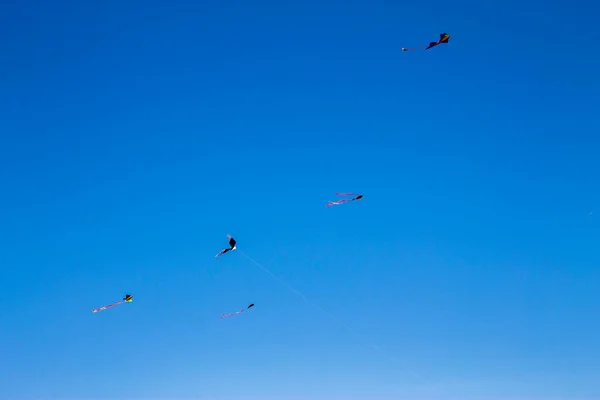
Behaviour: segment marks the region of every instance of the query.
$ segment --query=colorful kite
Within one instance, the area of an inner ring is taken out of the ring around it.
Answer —
[[[254,306],[254,304],[250,304],[246,309],[243,309],[234,313],[228,314],[224,314],[220,317],[223,318],[233,316],[244,312],[248,310],[249,309]]]
[[[230,239],[229,240],[230,248],[226,248],[220,251],[215,257],[216,258],[227,252],[231,251],[236,249],[236,241],[229,235],[226,236]]]
[[[440,39],[436,42],[430,42],[428,46],[421,46],[422,49],[423,47],[426,51],[427,50],[438,45],[443,43],[446,44],[448,43],[450,36],[450,35],[446,33],[442,33],[441,35],[440,33]],[[416,48],[406,48],[402,47],[401,50],[404,51],[409,51],[416,50]]]
[[[115,303],[92,310],[92,312],[96,313],[96,312],[105,310],[112,307],[119,305],[125,302],[130,303],[131,303],[133,298],[132,295],[128,294],[122,299],[124,300]]]
[[[450,37],[451,36],[446,33],[442,33],[441,35],[440,33],[440,39],[436,42],[430,42],[429,46],[426,47],[426,50],[436,46],[442,43],[447,44],[449,40]]]
[[[336,196],[356,196],[351,199],[342,199],[335,201],[329,201],[329,203],[325,207],[329,207],[333,205],[338,205],[344,203],[361,200],[364,196],[360,194],[350,193],[344,193],[336,192]]]

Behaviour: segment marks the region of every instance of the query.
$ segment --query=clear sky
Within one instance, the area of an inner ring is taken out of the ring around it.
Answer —
[[[294,1],[107,1],[5,1],[0,14],[0,399],[299,400],[575,400],[600,398],[600,137],[599,2],[590,1]],[[325,208],[337,190],[364,193],[364,201]],[[255,266],[242,251],[338,319],[333,319]],[[426,51],[402,52],[399,48],[426,45],[446,31],[451,43]],[[126,293],[133,293],[135,301],[94,315],[90,310],[119,300]],[[213,258],[227,243],[226,233],[237,238],[239,251]],[[220,314],[232,312],[255,302],[252,312],[221,320]]]

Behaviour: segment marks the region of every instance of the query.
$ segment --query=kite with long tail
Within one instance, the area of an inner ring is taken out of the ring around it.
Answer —
[[[254,306],[254,304],[250,304],[246,309],[243,309],[234,313],[226,314],[224,314],[220,317],[223,318],[224,318],[236,315],[242,313],[246,311],[252,307]]]
[[[440,33],[440,39],[436,42],[430,42],[428,46],[421,46],[422,49],[423,47],[426,51],[427,50],[438,45],[443,43],[446,44],[448,43],[450,36],[450,35],[446,33],[442,33],[441,35]],[[404,51],[409,51],[416,50],[416,48],[406,48],[402,47],[401,50]]]
[[[228,248],[226,248],[220,251],[215,257],[216,258],[227,252],[231,251],[236,249],[236,241],[229,235],[226,236],[229,238],[229,243],[230,247]]]
[[[336,192],[336,196],[345,197],[351,196],[354,198],[350,199],[342,199],[335,201],[329,201],[329,203],[325,205],[327,206],[325,207],[330,207],[334,205],[338,205],[344,203],[361,200],[363,197],[363,195],[354,193],[350,193]]]
[[[125,302],[127,303],[131,303],[133,298],[132,295],[128,294],[122,299],[124,300],[115,303],[92,310],[94,313],[105,310],[112,307],[122,304]]]

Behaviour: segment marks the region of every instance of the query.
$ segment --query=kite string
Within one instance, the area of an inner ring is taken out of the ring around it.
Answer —
[[[360,339],[392,360],[397,363],[403,364],[399,359],[387,353],[381,348],[372,342],[365,338],[334,315],[306,297],[306,296],[269,270],[261,264],[250,257],[242,251],[238,249],[239,253],[265,272],[285,286],[290,290],[295,293],[308,303],[322,312],[326,314]],[[423,377],[407,367],[402,367],[414,376],[428,384],[430,383]]]

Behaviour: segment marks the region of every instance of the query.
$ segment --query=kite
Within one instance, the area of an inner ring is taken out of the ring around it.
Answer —
[[[441,35],[440,33],[440,39],[436,42],[430,42],[429,46],[426,47],[426,50],[436,46],[442,43],[447,44],[449,40],[450,37],[451,36],[446,33],[442,33]]]
[[[220,317],[223,318],[233,316],[244,312],[248,310],[249,309],[254,306],[254,304],[250,304],[246,309],[243,309],[234,313],[228,314],[224,314]]]
[[[338,205],[343,203],[361,200],[364,196],[360,194],[350,193],[344,193],[336,192],[336,196],[356,196],[351,199],[341,199],[336,201],[332,201],[330,200],[326,207],[329,207],[333,205]]]
[[[442,33],[441,35],[440,33],[440,39],[436,42],[430,42],[428,46],[420,46],[426,50],[427,50],[438,45],[443,43],[446,44],[448,43],[450,36],[450,35],[446,33]],[[404,51],[412,51],[417,49],[415,48],[408,48],[402,47],[401,50]]]
[[[220,251],[215,257],[216,258],[227,252],[231,251],[236,249],[236,241],[229,235],[226,236],[229,238],[229,242],[230,248],[226,248]]]
[[[117,302],[109,305],[94,309],[92,312],[95,313],[99,311],[102,311],[107,309],[121,304],[125,302],[130,303],[132,302],[133,296],[129,294],[126,294],[122,301]]]

